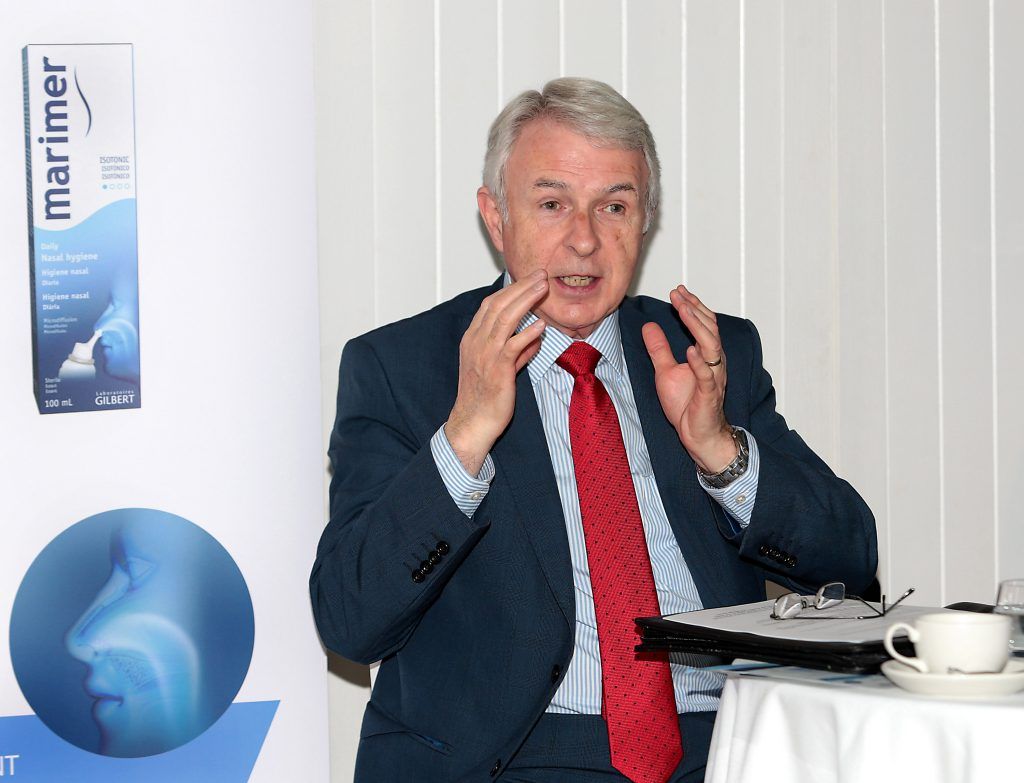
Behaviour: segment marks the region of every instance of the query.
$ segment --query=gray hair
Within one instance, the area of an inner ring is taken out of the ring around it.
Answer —
[[[642,151],[648,168],[647,193],[642,194],[644,210],[644,233],[648,230],[657,208],[660,196],[660,165],[650,128],[642,116],[629,102],[610,86],[596,80],[566,77],[549,81],[540,93],[534,90],[524,92],[508,103],[491,125],[483,169],[483,182],[495,199],[503,219],[507,222],[509,216],[505,178],[507,163],[513,147],[527,123],[537,118],[550,118],[580,133],[598,146]]]

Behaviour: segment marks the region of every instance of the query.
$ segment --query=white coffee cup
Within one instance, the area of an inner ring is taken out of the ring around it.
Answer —
[[[1009,618],[1001,615],[959,611],[922,615],[912,625],[900,622],[889,627],[884,638],[885,649],[895,659],[923,673],[939,674],[993,672],[1002,671],[1008,661]],[[894,649],[892,638],[903,630],[914,645],[917,657],[906,657]]]

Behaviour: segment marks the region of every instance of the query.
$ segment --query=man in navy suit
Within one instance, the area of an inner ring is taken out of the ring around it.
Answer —
[[[660,169],[648,125],[633,107],[606,84],[561,78],[512,100],[491,127],[478,206],[508,272],[490,287],[468,292],[419,315],[349,341],[341,361],[337,417],[331,440],[331,513],[310,579],[313,608],[324,645],[353,661],[382,663],[363,721],[356,774],[360,781],[701,781],[722,679],[695,659],[675,659],[666,666],[683,750],[681,763],[664,774],[623,776],[609,744],[602,679],[602,655],[576,478],[568,417],[575,381],[559,359],[570,346],[585,340],[599,356],[594,372],[615,405],[646,545],[660,614],[763,600],[765,577],[806,589],[840,579],[854,592],[872,582],[877,562],[874,521],[865,503],[810,450],[775,410],[773,390],[752,323],[713,312],[681,284],[665,301],[626,296],[658,201]],[[649,753],[677,759],[679,748],[653,747]]]

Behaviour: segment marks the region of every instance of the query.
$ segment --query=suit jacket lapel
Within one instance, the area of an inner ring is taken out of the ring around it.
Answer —
[[[570,626],[575,624],[575,602],[571,561],[563,512],[538,407],[528,372],[524,369],[517,377],[515,411],[510,425],[491,450],[497,472],[509,485],[518,510],[518,519],[531,543],[547,582]]]
[[[492,448],[491,454],[496,466],[496,481],[507,484],[516,507],[516,520],[522,527],[533,548],[545,578],[571,628],[575,622],[575,605],[571,560],[563,513],[538,406],[528,372],[525,368],[517,375],[515,412],[509,426]],[[502,289],[504,275],[500,275],[484,295],[488,295]],[[475,307],[472,312],[467,311],[462,331],[468,327],[475,313]]]
[[[657,395],[652,364],[642,338],[641,329],[644,323],[655,319],[645,318],[633,300],[626,298],[620,309],[620,326],[625,357],[636,404],[657,485],[670,523],[705,605],[722,605],[729,602],[721,587],[722,580],[714,578],[718,553],[711,545],[711,537],[719,535],[709,505],[712,501],[697,481],[695,464],[680,443],[674,428],[666,418]],[[677,322],[676,327],[661,322],[676,359],[685,362],[685,351],[692,341],[682,325]]]

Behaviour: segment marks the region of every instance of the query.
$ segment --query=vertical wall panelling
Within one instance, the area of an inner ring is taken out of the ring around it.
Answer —
[[[1017,0],[994,0],[992,21],[993,153],[990,169],[993,173],[995,292],[997,348],[995,363],[997,382],[997,475],[998,479],[997,578],[1024,577],[1024,521],[1019,502],[1021,479],[1024,474],[1024,405],[1020,402],[1024,385],[1024,308],[1020,305],[1024,292],[1024,144],[1024,103],[1021,99],[1020,77],[1024,70],[1024,5]]]
[[[784,105],[785,119],[784,156],[785,177],[784,254],[786,288],[784,317],[786,409],[787,419],[826,461],[835,461],[833,391],[835,351],[830,336],[834,334],[835,290],[832,226],[833,145],[831,135],[832,43],[835,6],[833,1],[792,0],[783,4],[785,19],[783,46],[785,65]]]
[[[744,8],[743,97],[744,124],[742,130],[743,157],[744,245],[745,315],[755,323],[761,335],[764,352],[764,365],[775,378],[780,404],[783,366],[783,288],[785,279],[782,249],[783,182],[782,141],[783,119],[782,64],[783,4],[780,0],[769,2],[745,2]]]
[[[681,215],[683,204],[682,158],[683,134],[681,119],[682,73],[679,53],[682,19],[680,4],[674,0],[657,0],[652,2],[626,4],[628,13],[626,54],[628,81],[628,99],[645,115],[654,135],[662,168],[662,201],[658,216],[648,234],[642,268],[634,286],[636,291],[663,299],[667,297],[668,291],[683,281]]]
[[[941,212],[941,309],[944,458],[945,551],[946,599],[986,602],[993,601],[992,576],[994,570],[992,408],[992,330],[989,153],[989,66],[987,9],[970,0],[939,0],[939,93]]]
[[[584,76],[604,81],[617,89],[622,90],[622,11],[621,0],[562,0],[564,16],[563,45],[564,76]]]
[[[890,551],[895,591],[912,585],[919,590],[915,600],[924,605],[940,605],[943,598],[940,588],[942,562],[940,536],[939,403],[936,216],[936,154],[934,17],[932,0],[916,0],[885,5],[885,99],[886,221],[889,367],[888,386],[890,433]]]
[[[370,44],[370,7],[365,3],[343,11],[335,5],[317,4],[316,86],[318,101],[317,155],[318,167],[318,249],[323,337],[321,344],[324,378],[336,376],[338,359],[346,334],[371,329],[375,321],[373,309],[374,253],[373,234],[365,228],[371,223],[374,185],[371,151],[373,147],[372,107],[372,52]],[[343,112],[329,111],[328,107],[347,106],[351,110]],[[361,258],[361,263],[353,265],[352,258]]]
[[[836,101],[836,254],[838,335],[836,361],[838,459],[833,466],[858,489],[875,514],[880,542],[887,538],[886,381],[886,343],[884,213],[883,106],[883,0],[868,0],[854,4],[840,2],[837,7]],[[890,593],[906,588],[890,584],[886,551],[881,552],[879,572],[883,586]]]
[[[690,0],[687,5],[686,71],[687,127],[684,132],[687,146],[687,191],[685,197],[687,213],[687,284],[712,310],[737,314],[741,311],[740,278],[740,159],[739,0]]]
[[[440,299],[447,299],[469,288],[487,284],[497,277],[498,268],[492,261],[482,223],[476,216],[476,191],[481,183],[481,172],[488,128],[496,113],[493,98],[498,90],[498,62],[494,52],[497,35],[497,10],[495,5],[474,0],[438,0],[439,75],[436,81],[439,86],[437,124],[440,152],[437,173],[439,179],[438,222],[440,257]]]
[[[503,0],[500,4],[501,58],[500,68],[502,76],[500,106],[526,89],[540,89],[545,82],[559,75],[559,43],[560,37],[559,4],[550,0]]]
[[[380,323],[387,323],[423,310],[436,303],[435,125],[434,82],[434,3],[406,3],[399,0],[373,0],[374,78],[373,108],[375,123],[374,156],[375,186],[375,260],[377,271],[377,316]]]

